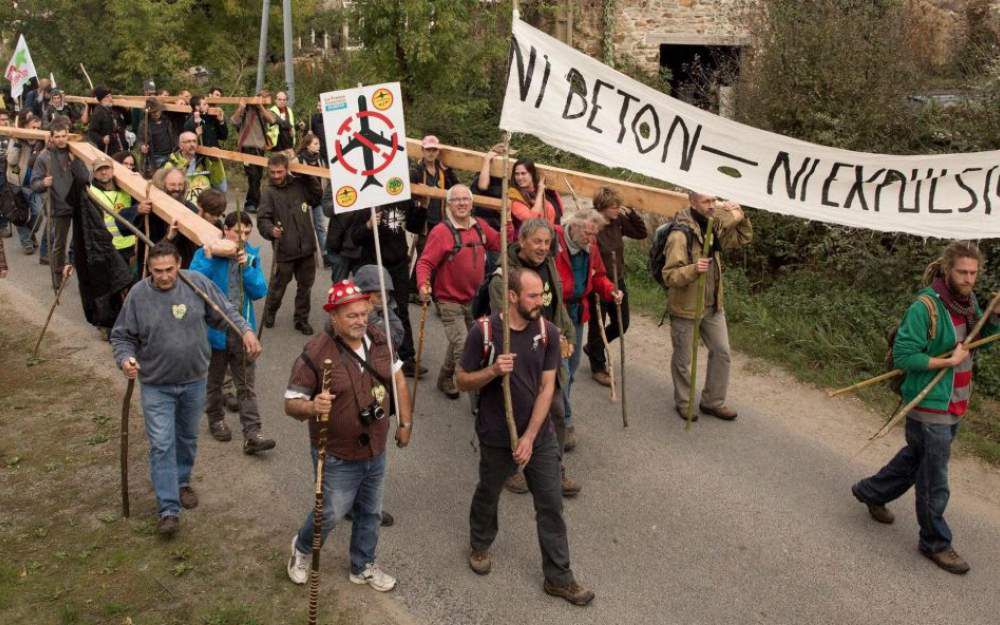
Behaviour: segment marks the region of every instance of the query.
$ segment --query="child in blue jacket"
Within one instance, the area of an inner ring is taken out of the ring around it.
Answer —
[[[253,360],[245,357],[241,339],[231,332],[210,329],[208,335],[212,351],[207,382],[206,413],[208,417],[210,432],[216,440],[229,441],[233,435],[223,419],[225,414],[223,388],[227,370],[231,373],[237,392],[240,419],[244,438],[243,452],[250,455],[274,448],[276,442],[261,435],[261,422],[254,389],[255,367]],[[196,250],[190,268],[207,276],[239,311],[253,330],[257,330],[253,302],[267,296],[267,283],[261,267],[258,249],[246,242],[253,228],[251,218],[245,213],[230,213],[225,217],[223,232],[227,239],[240,243],[242,248],[237,257],[207,257],[203,248]]]

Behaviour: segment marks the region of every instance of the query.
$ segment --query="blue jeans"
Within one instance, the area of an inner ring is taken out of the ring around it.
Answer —
[[[327,224],[322,205],[321,204],[313,207],[312,208],[313,225],[316,233],[320,251],[324,251],[326,247]]]
[[[562,365],[565,369],[567,378],[567,384],[561,390],[563,397],[565,408],[565,423],[566,427],[573,427],[570,395],[575,373],[579,366],[582,355],[582,348],[584,332],[584,328],[583,324],[574,322],[575,338],[575,342],[573,352],[569,359],[562,359]]]
[[[380,528],[386,463],[386,453],[370,459],[353,461],[342,460],[327,453],[324,466],[322,486],[324,501],[322,532],[323,543],[335,524],[351,511],[353,518],[350,546],[351,573],[360,574],[368,563],[374,563]],[[314,528],[314,513],[311,509],[298,533],[296,549],[305,554],[311,554]],[[312,448],[311,452],[314,475],[318,456],[317,448]]]
[[[952,535],[944,516],[950,493],[948,481],[948,466],[951,444],[958,431],[958,425],[928,424],[907,418],[905,434],[907,445],[899,451],[895,457],[874,476],[860,481],[856,486],[857,493],[867,502],[883,505],[903,495],[911,486],[915,486],[916,514],[919,526],[919,547],[923,552],[936,553],[951,547]]]
[[[150,444],[149,456],[151,477],[158,504],[159,516],[180,515],[179,488],[189,485],[196,454],[199,421],[204,410],[206,395],[206,379],[202,379],[183,384],[141,385],[141,403],[145,419],[146,434]]]

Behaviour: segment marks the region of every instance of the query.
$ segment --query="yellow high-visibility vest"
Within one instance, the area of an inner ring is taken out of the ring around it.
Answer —
[[[108,210],[118,213],[132,206],[133,199],[127,192],[117,190],[109,192],[93,186],[96,192],[93,196]],[[113,244],[116,250],[128,249],[136,245],[136,235],[122,235],[117,222],[112,216],[105,213],[104,218],[105,227],[112,236]]]

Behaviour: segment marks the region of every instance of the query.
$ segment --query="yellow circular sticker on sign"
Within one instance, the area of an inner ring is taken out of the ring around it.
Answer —
[[[385,88],[379,88],[372,94],[372,102],[376,109],[380,111],[384,111],[393,105],[394,98],[392,92]]]
[[[336,196],[337,202],[341,207],[351,207],[357,200],[358,195],[357,190],[350,186],[344,186],[337,190]]]
[[[386,184],[385,189],[388,194],[394,196],[400,194],[403,190],[404,186],[401,178],[397,176],[389,179]]]

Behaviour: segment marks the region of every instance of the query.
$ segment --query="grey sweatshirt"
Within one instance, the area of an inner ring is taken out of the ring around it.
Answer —
[[[129,357],[135,357],[140,366],[139,379],[144,385],[183,384],[204,378],[207,373],[211,352],[207,334],[208,325],[221,330],[228,328],[226,321],[201,299],[192,288],[178,279],[170,290],[162,291],[153,286],[151,277],[132,286],[110,335],[115,361],[119,368]],[[214,303],[245,333],[251,328],[213,282],[203,274],[181,270],[182,274],[207,294]]]
[[[32,167],[31,189],[37,193],[49,192],[51,200],[51,212],[54,217],[70,217],[73,213],[73,208],[67,200],[75,178],[84,184],[89,183],[90,172],[80,159],[71,159],[68,149],[60,150],[53,148],[47,148],[39,154]],[[46,189],[43,183],[43,179],[50,174],[53,179],[52,187]]]

